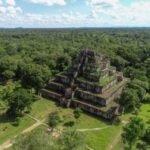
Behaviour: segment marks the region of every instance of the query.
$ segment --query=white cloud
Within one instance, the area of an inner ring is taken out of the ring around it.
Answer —
[[[99,19],[103,19],[103,22],[110,23],[112,23],[112,26],[116,25],[121,26],[132,25],[130,26],[145,25],[150,25],[150,1],[133,1],[130,5],[126,6],[122,4],[119,0],[88,0],[88,3],[91,7],[91,14],[96,14],[96,16],[99,16]],[[92,15],[91,16],[92,18]]]
[[[15,6],[15,0],[6,0],[6,3],[9,5]]]
[[[113,5],[119,2],[119,0],[88,0],[88,3],[92,5],[98,5],[109,4]]]
[[[60,5],[65,5],[66,4],[65,0],[28,0],[29,2],[37,4],[41,4],[51,6],[55,4]]]
[[[75,14],[71,12],[67,13],[57,14],[49,15],[51,14],[47,15],[49,14],[35,14],[29,13],[24,16],[24,21],[30,22],[34,23],[35,22],[39,24],[46,24],[48,25],[58,23],[64,24],[68,24],[77,23],[81,21],[83,17],[79,12],[75,13]]]
[[[2,6],[0,6],[0,14],[3,13],[7,12],[6,11],[6,8]]]
[[[119,4],[119,0],[88,0],[87,3],[87,5],[90,5],[92,7],[96,7],[100,9],[112,9],[110,8],[114,7]]]
[[[13,0],[6,0],[6,3],[1,3],[0,8],[0,21],[7,22],[9,23],[9,19],[12,18],[17,17],[18,14],[22,12],[22,9],[20,7],[16,6],[15,5],[15,1]]]
[[[3,3],[2,0],[0,0],[0,5],[4,4]]]
[[[17,14],[22,12],[22,9],[19,7],[7,6],[9,7],[0,6],[0,15],[4,15],[2,17],[8,16],[12,16],[17,15]]]

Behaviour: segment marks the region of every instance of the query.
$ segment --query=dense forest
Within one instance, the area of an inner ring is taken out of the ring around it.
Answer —
[[[63,70],[67,66],[78,51],[84,48],[88,48],[96,50],[100,52],[105,53],[110,57],[112,64],[116,66],[118,70],[124,71],[125,75],[129,76],[134,78],[136,75],[137,79],[141,75],[142,80],[147,80],[149,74],[150,54],[150,45],[149,41],[150,37],[150,33],[149,29],[13,29],[15,30],[9,29],[10,30],[1,29],[0,32],[0,72],[1,80],[13,78],[20,79],[23,81],[27,80],[27,78],[31,78],[31,75],[37,72],[40,74],[41,72],[41,82],[43,81],[43,83],[49,78],[53,76],[56,73]],[[42,83],[35,82],[37,81],[36,76],[29,84],[34,87],[34,82],[38,83],[36,88],[42,86]],[[130,74],[128,73],[130,70]]]
[[[27,107],[35,100],[34,93],[37,94],[40,89],[44,87],[49,80],[55,77],[56,74],[66,69],[79,51],[86,48],[91,49],[104,54],[110,58],[111,64],[117,68],[117,70],[123,72],[125,77],[130,78],[129,82],[126,87],[119,101],[120,104],[124,107],[125,111],[134,111],[136,114],[142,103],[150,103],[150,94],[148,94],[150,90],[150,32],[149,28],[109,28],[105,29],[100,28],[82,29],[23,29],[20,28],[16,29],[0,29],[0,83],[4,84],[11,80],[16,82],[15,87],[10,91],[9,87],[5,88],[1,91],[1,100],[4,100],[8,106],[7,114],[15,116],[19,114]],[[140,120],[136,120],[132,122],[137,124]],[[125,138],[128,135],[124,135]]]

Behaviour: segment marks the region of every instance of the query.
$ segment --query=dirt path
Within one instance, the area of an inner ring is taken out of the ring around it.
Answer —
[[[28,128],[27,128],[24,130],[19,134],[13,137],[16,138],[18,135],[23,134],[29,132],[30,132],[37,127],[42,124],[41,122],[37,122],[33,124],[33,125]],[[14,143],[13,139],[11,140],[9,140],[4,143],[0,145],[0,150],[1,150],[11,147]]]
[[[0,150],[6,149],[12,146],[13,144],[14,143],[10,140],[7,141],[1,145],[0,146]]]
[[[85,148],[88,150],[96,150],[92,148],[87,145],[85,145]]]
[[[36,123],[35,123],[31,126],[25,129],[19,134],[13,137],[16,138],[18,135],[30,132],[34,129],[41,125],[43,125],[47,127],[48,127],[48,125],[42,122],[45,120],[39,120],[36,118],[28,114],[26,114],[27,116],[36,121]],[[12,146],[14,143],[13,139],[11,140],[9,140],[4,143],[0,145],[0,150],[3,150],[8,148]]]
[[[105,129],[111,127],[109,126],[104,126],[106,127],[96,128],[84,129],[77,129],[77,131],[82,132],[91,131],[95,131]]]
[[[117,135],[112,142],[108,147],[107,150],[114,150],[112,149],[116,146],[114,145],[118,145],[116,144],[120,141],[121,133],[123,132],[120,131]]]
[[[27,114],[25,115],[32,119],[36,121],[37,122],[38,122],[47,127],[49,127],[48,124],[44,123],[45,119],[41,120],[38,119],[29,114]]]
[[[120,140],[122,132],[123,131],[119,131],[119,132],[116,136],[112,142],[108,147],[107,150],[114,150],[112,149],[116,146],[114,145],[117,145]],[[124,127],[128,122],[128,121],[123,120],[122,123]]]
[[[48,125],[44,123],[43,124],[43,120],[41,121],[34,117],[28,114],[26,115],[31,118],[37,122],[35,123],[31,126],[25,129],[19,134],[14,137],[15,139],[18,135],[30,132],[34,129],[41,125],[43,125],[47,127],[48,127]],[[0,150],[2,150],[6,149],[10,147],[14,144],[14,141],[13,140],[9,140],[7,141],[1,145],[0,146]],[[110,126],[106,126],[106,127],[97,128],[85,129],[78,129],[76,130],[80,132],[91,131],[95,131],[105,129],[109,127]],[[90,150],[95,150],[87,146],[85,147]],[[55,136],[55,131],[54,134]]]

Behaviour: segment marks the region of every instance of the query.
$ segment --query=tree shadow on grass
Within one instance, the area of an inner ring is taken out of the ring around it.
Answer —
[[[17,117],[11,117],[6,114],[7,113],[4,113],[0,114],[0,123],[9,123],[14,126],[18,126],[19,124],[19,118]]]
[[[76,124],[75,123],[74,121],[67,121],[69,122],[65,122],[63,125],[67,127],[72,127]]]

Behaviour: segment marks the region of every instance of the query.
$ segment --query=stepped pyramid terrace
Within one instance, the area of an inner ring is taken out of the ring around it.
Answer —
[[[60,74],[58,74],[54,80],[49,82],[45,88],[41,90],[41,95],[46,98],[54,99],[63,106],[70,107],[78,107],[86,111],[97,115],[106,119],[111,119],[118,115],[119,115],[121,109],[115,100],[119,97],[127,81],[127,79],[123,77],[123,73],[117,72],[115,67],[110,66],[110,62],[108,58],[104,55],[95,52],[91,50],[82,50],[75,59],[72,64],[67,70]]]

